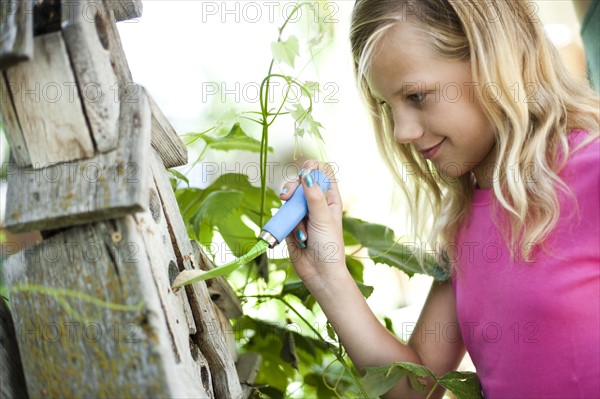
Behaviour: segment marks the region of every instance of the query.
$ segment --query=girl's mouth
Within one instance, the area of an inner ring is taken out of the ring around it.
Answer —
[[[444,138],[437,144],[431,147],[423,149],[418,150],[426,159],[430,159],[436,154],[446,138]]]

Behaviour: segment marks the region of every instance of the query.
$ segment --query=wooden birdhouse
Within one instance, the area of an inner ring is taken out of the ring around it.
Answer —
[[[175,397],[240,398],[247,396],[260,361],[250,354],[238,360],[229,319],[242,315],[238,298],[223,278],[194,284],[174,293],[170,282],[184,269],[213,267],[197,245],[189,239],[172,189],[167,168],[187,164],[187,149],[147,91],[132,80],[115,22],[141,16],[143,6],[139,0],[2,1],[0,75],[2,120],[11,152],[7,173],[7,193],[4,212],[4,227],[14,232],[40,231],[44,240],[9,257],[4,263],[4,278],[8,291],[16,341],[21,357],[29,397]]]

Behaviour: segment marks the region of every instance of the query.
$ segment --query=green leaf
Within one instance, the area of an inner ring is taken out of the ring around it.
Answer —
[[[257,337],[266,343],[265,344],[272,348],[273,353],[279,356],[278,350],[281,346],[281,339],[283,338],[285,331],[289,331],[294,337],[296,348],[312,356],[316,362],[320,361],[322,355],[329,352],[329,344],[320,338],[298,333],[292,329],[286,329],[279,324],[269,322],[247,316],[243,316],[235,320],[234,331],[238,334],[248,335],[244,330],[253,330],[255,333],[254,337]],[[252,345],[249,349],[255,349]]]
[[[394,233],[392,229],[384,225],[369,223],[359,219],[343,216],[343,225],[344,231],[361,245],[367,248],[370,258],[377,263],[383,263],[401,270],[411,276],[417,273],[425,273],[415,256],[416,250],[406,245],[396,242]],[[425,264],[429,267],[433,267],[433,257],[426,255]]]
[[[354,257],[350,256],[346,256],[346,265],[350,273],[354,280],[359,282],[363,282],[363,276],[364,266],[359,260]]]
[[[243,216],[247,217],[258,226],[260,219],[259,205],[262,197],[261,189],[251,184],[249,176],[241,174],[230,173],[219,176],[207,189],[188,188],[178,189],[175,194],[188,231],[192,231],[205,246],[209,246],[213,228],[218,228],[219,232],[235,256],[241,256],[256,243],[256,232],[243,221]],[[281,206],[281,201],[273,190],[267,188],[266,197],[265,222],[271,215],[271,209]],[[220,197],[222,192],[232,192],[230,201],[221,204]],[[222,209],[216,214],[211,214],[213,206]],[[228,205],[228,212],[223,208]]]
[[[457,399],[478,399],[483,398],[480,382],[476,374],[472,372],[465,372],[453,371],[441,377],[438,381],[442,386],[454,394]]]
[[[295,120],[295,136],[303,137],[306,132],[322,142],[323,140],[322,136],[319,130],[324,127],[318,122],[313,119],[311,112],[305,109],[302,105],[298,103],[294,103],[292,107],[287,109]]]
[[[297,280],[299,281],[294,281],[288,282],[284,284],[280,295],[283,296],[290,294],[298,297],[301,301],[305,301],[311,295],[308,289],[301,280]]]
[[[304,302],[308,300],[309,296],[311,295],[309,291],[301,280],[289,282],[284,284],[281,294],[283,296],[289,294],[293,295],[297,297]],[[359,281],[355,281],[360,291],[366,299],[372,294],[374,289],[372,286],[368,286]]]
[[[332,340],[337,341],[337,335],[333,327],[330,322],[327,322],[326,324],[326,328],[328,337]]]
[[[198,226],[205,221],[210,224],[215,224],[225,218],[238,208],[239,208],[242,202],[243,193],[239,191],[227,190],[221,190],[217,191],[213,191],[205,197],[200,206],[192,217],[191,221],[194,226]]]
[[[237,257],[243,256],[245,254],[256,244],[256,232],[244,223],[242,216],[245,214],[242,208],[234,211],[226,217],[216,223],[217,229],[233,255]]]
[[[344,398],[351,397],[359,397],[356,395],[348,395],[353,387],[354,389],[352,380],[348,374],[339,363],[335,363],[325,368],[319,367],[313,367],[310,373],[304,376],[303,381],[305,385],[313,387],[316,389],[316,395],[306,395],[305,398],[337,398],[341,396]]]
[[[388,317],[384,317],[384,321],[386,329],[392,333],[392,334],[396,335],[395,330],[394,332],[393,324],[392,320]]]
[[[369,398],[376,398],[382,395],[394,387],[405,374],[400,369],[391,368],[386,366],[386,367],[365,368],[365,374],[359,381],[367,393]],[[388,371],[392,371],[389,374]]]
[[[369,395],[369,397],[377,397],[388,391],[398,383],[403,376],[408,376],[411,386],[418,391],[423,392],[425,385],[424,378],[430,377],[436,379],[434,374],[428,369],[422,365],[406,362],[396,362],[390,366],[374,367],[365,369],[366,373],[360,380],[363,386]]]
[[[259,210],[262,193],[260,187],[256,187],[251,184],[249,176],[241,174],[235,174],[225,174],[221,176],[211,185],[211,190],[216,188],[236,190],[243,192],[243,197],[241,205],[241,209],[245,215],[249,217],[257,226],[260,221],[260,214]],[[277,194],[271,189],[267,187],[266,196],[266,212],[264,222],[271,216],[271,209],[280,207],[282,203]],[[253,176],[258,184],[259,176]]]
[[[372,286],[368,286],[363,284],[363,283],[355,281],[360,291],[365,298],[368,298],[372,293],[374,289]]]
[[[199,135],[199,138],[206,142],[206,146],[203,151],[203,153],[209,149],[214,150],[227,151],[238,150],[242,150],[256,153],[260,152],[261,145],[260,141],[250,137],[244,132],[239,123],[235,123],[227,135],[220,137],[214,137],[206,133]],[[273,152],[273,148],[269,147],[268,151]]]
[[[187,185],[189,188],[190,184],[189,180],[186,176],[175,169],[172,168],[167,170],[178,179],[184,181]]]
[[[294,36],[292,35],[285,41],[272,42],[271,46],[273,58],[278,62],[282,62],[285,63],[293,68],[294,66],[295,59],[299,54],[299,40]]]
[[[320,91],[320,85],[318,82],[310,81],[306,81],[303,85],[304,88],[310,93],[311,93],[310,97],[314,99],[316,96]]]
[[[294,335],[290,331],[286,330],[283,337],[282,342],[282,346],[280,352],[280,356],[282,360],[290,364],[294,369],[298,370],[298,356],[296,352],[296,348]]]

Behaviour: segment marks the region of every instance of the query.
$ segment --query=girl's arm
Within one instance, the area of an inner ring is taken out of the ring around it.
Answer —
[[[381,366],[402,361],[423,364],[439,376],[456,368],[464,353],[464,348],[459,335],[453,334],[450,338],[443,335],[449,331],[458,331],[447,326],[457,326],[454,295],[450,283],[434,284],[408,345],[401,342],[380,323],[368,306],[346,267],[342,233],[342,206],[334,175],[322,165],[312,162],[312,169],[319,168],[329,175],[332,182],[330,189],[325,196],[316,185],[310,186],[304,177],[302,181],[309,209],[309,217],[298,225],[296,231],[302,230],[308,238],[305,242],[306,248],[301,248],[296,233],[287,238],[291,260],[298,274],[318,302],[336,331],[354,363],[359,370],[372,366]],[[384,397],[419,397],[424,395],[412,390],[406,377]],[[288,183],[288,192],[281,198],[288,199],[297,183]],[[441,397],[443,390],[439,389],[434,397]]]

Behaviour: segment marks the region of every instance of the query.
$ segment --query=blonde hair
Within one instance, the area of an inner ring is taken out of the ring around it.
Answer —
[[[571,79],[557,51],[549,40],[526,1],[428,0],[358,0],[354,8],[350,36],[357,82],[370,111],[379,148],[407,197],[415,236],[425,240],[438,251],[438,261],[448,259],[448,254],[439,246],[453,243],[456,233],[469,214],[474,182],[469,172],[455,179],[437,172],[432,163],[426,160],[409,144],[398,144],[393,139],[393,118],[371,94],[367,81],[371,57],[387,30],[395,24],[408,22],[417,27],[437,54],[451,59],[469,61],[477,97],[488,119],[494,128],[497,152],[497,162],[493,172],[493,187],[497,210],[505,213],[507,224],[500,226],[512,256],[519,254],[526,261],[531,261],[534,244],[542,244],[557,222],[559,213],[558,190],[569,191],[557,174],[566,162],[569,152],[568,133],[575,129],[584,129],[590,133],[589,141],[597,137],[600,124],[598,95],[585,83]],[[404,179],[406,165],[414,167],[410,172],[416,179]],[[497,92],[493,98],[483,90],[491,84]],[[514,88],[524,97],[515,101]]]

